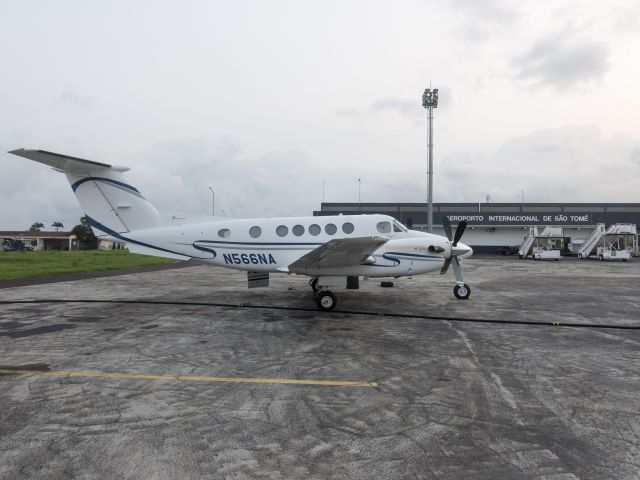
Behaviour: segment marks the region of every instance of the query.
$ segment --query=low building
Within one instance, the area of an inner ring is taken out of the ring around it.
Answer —
[[[54,250],[77,250],[79,245],[76,235],[69,232],[19,231],[0,231],[0,249],[5,250],[27,250],[31,251]]]
[[[563,234],[563,249],[565,253],[575,253],[574,245],[579,245],[586,240],[599,223],[603,223],[607,226],[618,223],[627,223],[640,225],[640,203],[445,203],[433,203],[433,233],[443,235],[442,218],[447,215],[453,225],[465,220],[468,224],[463,241],[474,248],[476,253],[496,253],[513,252],[513,247],[520,245],[527,236],[531,226],[546,226],[561,227]],[[319,211],[314,211],[314,215],[384,214],[392,216],[409,227],[418,230],[426,230],[427,220],[427,203],[322,203]]]

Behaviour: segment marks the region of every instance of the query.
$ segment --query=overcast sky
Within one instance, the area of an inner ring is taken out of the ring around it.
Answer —
[[[308,215],[320,206],[324,179],[326,201],[358,201],[358,178],[362,178],[362,201],[426,201],[426,115],[421,106],[421,93],[430,84],[441,89],[435,124],[434,201],[481,201],[489,194],[494,202],[520,201],[523,188],[526,201],[640,202],[640,1],[503,1],[499,0],[399,1],[108,1],[4,1],[0,13],[0,149],[37,148],[130,167],[129,178],[159,209],[204,214],[211,213],[211,184],[216,192],[216,211],[236,216]],[[82,213],[64,177],[42,165],[0,152],[0,229],[24,229],[35,221],[73,225]]]

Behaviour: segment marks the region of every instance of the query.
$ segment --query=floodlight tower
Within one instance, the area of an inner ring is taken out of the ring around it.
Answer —
[[[428,233],[433,233],[433,109],[437,108],[438,100],[438,89],[433,89],[429,88],[424,91],[422,98],[422,106],[428,110],[428,196],[427,229]]]

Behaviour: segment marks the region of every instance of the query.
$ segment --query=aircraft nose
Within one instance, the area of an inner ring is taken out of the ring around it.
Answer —
[[[473,249],[467,245],[463,243],[459,242],[454,249],[454,254],[461,258],[467,258],[473,255]]]

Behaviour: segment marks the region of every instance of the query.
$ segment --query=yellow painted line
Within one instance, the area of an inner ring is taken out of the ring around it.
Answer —
[[[133,379],[170,381],[189,381],[212,382],[235,383],[281,384],[300,385],[313,385],[332,386],[355,387],[367,387],[374,388],[379,385],[375,382],[348,381],[330,380],[305,380],[299,379],[265,378],[225,377],[186,375],[139,374],[133,373],[99,372],[101,371],[88,372],[76,371],[50,371],[28,370],[18,370],[0,369],[0,375],[12,375],[16,376],[27,375],[50,377],[79,378],[77,377],[90,378]]]

